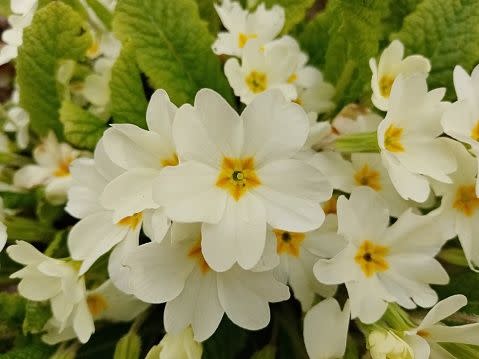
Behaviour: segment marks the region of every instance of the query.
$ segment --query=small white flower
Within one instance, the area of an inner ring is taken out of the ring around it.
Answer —
[[[158,345],[154,346],[148,353],[145,359],[176,359],[180,358],[185,359],[201,359],[203,351],[202,344],[194,340],[192,328],[187,326],[184,330],[177,334],[166,334]]]
[[[177,112],[173,126],[173,135],[180,161],[178,166],[164,168],[154,186],[154,197],[158,203],[166,208],[166,213],[172,220],[182,222],[205,222],[202,227],[202,250],[207,262],[214,270],[224,271],[232,267],[235,262],[245,269],[254,268],[264,250],[267,223],[278,229],[297,232],[306,232],[318,228],[324,220],[324,214],[319,203],[330,198],[333,189],[317,170],[302,161],[293,158],[302,148],[308,136],[309,128],[307,115],[299,105],[287,101],[279,91],[270,91],[258,97],[239,116],[223,98],[213,91],[204,89],[198,92],[194,106],[184,105]]]
[[[373,57],[369,62],[372,73],[371,87],[373,91],[372,100],[373,104],[379,109],[383,111],[387,111],[390,104],[391,89],[396,78],[400,75],[408,76],[417,73],[427,75],[431,68],[429,60],[421,55],[414,55],[404,58],[404,46],[399,40],[395,40],[382,52],[378,65]]]
[[[379,330],[373,330],[368,336],[368,345],[370,354],[372,359],[386,359],[390,358],[403,359],[415,359],[415,357],[412,348],[402,339],[397,335],[391,331]]]
[[[477,195],[476,180],[477,166],[477,162],[461,143],[448,139],[449,151],[455,155],[458,163],[458,170],[451,175],[452,184],[436,183],[434,187],[436,194],[442,196],[441,205],[437,211],[439,213],[438,222],[443,227],[443,234],[444,238],[449,239],[453,238],[457,235],[464,251],[467,260],[471,268],[475,270],[479,264],[479,241],[476,234],[479,233],[479,199]]]
[[[255,39],[258,41],[260,46],[274,39],[279,34],[283,27],[285,19],[284,9],[276,4],[270,9],[266,9],[264,4],[260,4],[254,13],[250,13],[242,8],[239,2],[228,0],[223,0],[220,6],[215,3],[215,8],[227,32],[220,32],[217,39],[212,47],[214,52],[219,55],[223,54],[241,57],[244,48],[250,40]]]
[[[57,204],[63,204],[66,200],[67,192],[71,184],[71,179],[70,166],[71,162],[81,155],[80,151],[73,149],[68,143],[59,143],[53,132],[50,132],[47,137],[43,139],[42,143],[34,149],[33,154],[34,159],[37,164],[33,165],[26,165],[15,173],[13,180],[13,184],[18,187],[30,189],[40,185],[44,185],[46,198],[52,203]]]
[[[84,279],[78,276],[77,263],[47,257],[30,244],[19,240],[16,245],[8,246],[7,252],[11,259],[26,266],[9,277],[22,279],[17,287],[20,295],[32,301],[50,301],[54,321],[63,329],[72,321],[75,332],[82,342],[86,342],[94,330],[93,320],[85,316],[85,308],[88,312],[86,301],[86,291]]]
[[[345,160],[339,153],[331,152],[323,152],[315,155],[309,162],[324,174],[332,184],[334,188],[343,192],[351,193],[354,188],[361,186],[368,186],[374,190],[386,201],[389,211],[393,217],[397,217],[409,208],[408,202],[399,195],[390,180],[386,168],[382,165],[380,154],[370,153],[355,153],[351,155],[351,161]]]
[[[115,322],[122,321],[130,321],[147,308],[148,304],[142,302],[131,295],[126,294],[120,291],[113,285],[111,281],[106,281],[99,287],[91,291],[87,291],[85,301],[80,304],[78,310],[84,318],[75,318],[77,313],[72,312],[66,323],[68,324],[62,326],[54,317],[50,319],[45,326],[46,333],[42,336],[42,340],[49,344],[54,344],[72,339],[78,337],[82,340],[78,333],[79,332],[76,328],[81,327],[81,320],[84,324],[99,320],[106,320]]]
[[[319,303],[306,313],[304,320],[304,327],[303,331],[305,344],[308,355],[312,359],[332,359],[341,358],[345,355],[347,337],[350,318],[350,311],[349,300],[345,305],[342,311],[337,301],[332,298],[328,298]]]
[[[264,46],[257,40],[252,40],[245,46],[241,66],[237,58],[231,58],[226,62],[224,70],[230,84],[234,91],[235,95],[240,97],[241,102],[248,104],[258,95],[270,89],[277,88],[290,100],[294,100],[298,97],[296,87],[292,82],[292,76],[296,67],[296,62],[299,51],[298,45],[289,41],[280,41]]]
[[[454,343],[474,345],[479,345],[479,323],[470,324],[450,327],[445,325],[440,322],[456,312],[467,304],[467,298],[462,295],[454,295],[437,303],[427,314],[417,328],[405,332],[405,339],[413,349],[415,359],[442,358],[446,358],[453,357],[444,348],[439,345],[441,343]]]
[[[430,307],[437,302],[437,294],[428,284],[447,284],[449,280],[448,274],[434,257],[443,245],[439,226],[435,225],[435,217],[415,215],[411,210],[405,212],[393,225],[389,227],[389,213],[386,203],[375,191],[368,187],[358,187],[353,190],[349,200],[342,196],[337,201],[338,233],[344,236],[349,243],[346,248],[330,260],[320,259],[314,267],[314,272],[319,281],[326,284],[338,284],[345,283],[351,303],[352,318],[358,318],[363,322],[369,324],[378,320],[384,313],[389,302],[395,302],[408,309],[414,309],[418,305],[422,307]]]
[[[313,267],[316,261],[320,258],[329,258],[333,257],[345,247],[346,243],[342,237],[337,234],[337,221],[336,216],[331,215],[326,217],[325,223],[319,229],[312,232],[302,233],[292,232],[268,228],[267,235],[265,254],[274,257],[274,263],[279,263],[274,270],[275,276],[277,279],[286,284],[290,284],[295,297],[300,301],[304,312],[310,309],[317,293],[323,297],[329,297],[335,294],[336,286],[329,286],[319,283],[314,276],[313,271]]]
[[[456,65],[453,75],[455,88],[458,100],[447,108],[442,118],[442,123],[445,133],[459,141],[469,144],[473,153],[479,159],[479,65],[474,69],[470,77],[462,67]],[[479,197],[479,176],[476,185],[476,193]]]
[[[391,181],[398,192],[404,199],[411,199],[418,202],[426,201],[430,193],[429,177],[441,182],[451,183],[449,175],[457,169],[455,157],[449,152],[447,145],[442,139],[437,137],[443,133],[440,120],[445,105],[441,101],[445,93],[445,88],[427,91],[426,78],[422,75],[416,75],[406,78],[401,75],[395,79],[391,92],[389,109],[385,118],[380,124],[377,133],[378,141],[384,165],[388,170]]]
[[[213,334],[225,313],[236,325],[249,330],[258,330],[267,326],[270,320],[269,302],[278,302],[289,298],[289,290],[287,286],[275,280],[272,271],[245,271],[236,265],[224,272],[216,272],[212,270],[203,257],[201,243],[201,224],[176,224],[182,228],[177,231],[173,230],[171,240],[147,243],[136,248],[130,253],[127,264],[132,270],[133,294],[143,301],[150,303],[160,303],[167,302],[164,314],[164,323],[166,331],[173,334],[179,333],[191,324],[195,341],[204,341]]]

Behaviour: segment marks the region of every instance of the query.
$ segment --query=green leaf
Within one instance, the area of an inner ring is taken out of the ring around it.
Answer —
[[[275,359],[276,355],[276,347],[272,345],[267,345],[259,351],[255,353],[254,354],[251,358],[252,359]]]
[[[38,341],[26,345],[18,348],[13,349],[7,353],[3,354],[0,354],[0,359],[49,359],[55,350],[55,346],[51,346]]]
[[[96,0],[85,0],[88,5],[94,12],[100,20],[107,28],[107,29],[111,30],[111,26],[113,18],[113,15],[100,1]]]
[[[38,9],[40,9],[48,5],[53,2],[60,2],[60,1],[69,6],[73,9],[79,14],[86,20],[88,20],[89,16],[87,11],[80,1],[81,0],[38,0]]]
[[[220,19],[215,10],[214,6],[215,0],[196,0],[201,18],[207,22],[209,29],[212,34],[216,35],[220,28]]]
[[[51,226],[55,223],[54,222],[61,218],[64,213],[64,205],[53,205],[47,201],[44,195],[44,191],[39,191],[37,196],[38,198],[35,213],[40,223]]]
[[[60,110],[60,119],[64,126],[64,133],[67,140],[72,144],[78,148],[92,150],[95,148],[96,144],[101,137],[104,131],[107,127],[106,123],[91,113],[83,109],[70,101],[65,100]]]
[[[113,359],[137,359],[140,357],[141,347],[141,340],[137,333],[130,332],[122,337],[117,343]]]
[[[20,327],[22,322],[25,315],[25,306],[26,300],[17,294],[16,293],[12,293],[0,292],[0,322],[12,327],[16,326]]]
[[[326,80],[336,85],[336,101],[341,106],[350,102],[358,101],[369,85],[371,74],[369,66],[369,59],[377,55],[379,48],[379,43],[382,37],[381,26],[382,19],[387,13],[388,2],[382,0],[332,0],[327,7],[331,7],[328,12],[329,22],[328,32],[329,38],[325,56],[324,73]]]
[[[0,0],[0,15],[4,17],[8,17],[11,13],[10,4],[10,0]]]
[[[187,102],[192,102],[197,91],[202,88],[211,88],[223,95],[226,99],[232,102],[232,92],[222,70],[218,57],[213,54],[211,48],[214,38],[209,32],[206,23],[200,19],[198,7],[194,0],[123,0],[118,3],[113,25],[116,34],[124,42],[130,39],[135,49],[139,67],[146,74],[154,88],[162,88],[166,90],[174,103],[178,105]]]
[[[285,20],[285,24],[283,28],[283,33],[288,33],[294,26],[303,21],[306,16],[306,12],[314,5],[315,1],[313,0],[266,0],[265,3],[268,8],[276,4],[282,6],[285,10],[286,19]]]
[[[135,51],[130,43],[125,43],[119,57],[116,61],[112,69],[112,73],[110,82],[111,98],[111,112],[115,123],[131,123],[146,129],[146,117],[147,101],[144,92],[140,71],[136,63]]]
[[[2,198],[4,206],[11,209],[21,209],[23,210],[34,207],[36,203],[35,193],[31,192],[0,192],[0,197]]]
[[[55,235],[55,229],[54,229],[48,225],[32,219],[16,216],[14,217],[7,217],[4,223],[7,227],[8,239],[9,241],[22,240],[29,242],[38,242],[49,243]]]
[[[479,61],[479,8],[477,0],[423,0],[416,8],[414,12],[405,18],[403,27],[399,32],[391,36],[392,39],[400,39],[404,44],[409,54],[416,53],[424,55],[431,60],[432,68],[428,81],[431,88],[447,86],[448,90],[448,97],[453,98],[453,82],[452,73],[455,65],[461,65],[469,72]]]
[[[25,309],[25,317],[23,323],[23,333],[26,335],[30,333],[39,333],[42,331],[45,324],[52,315],[51,310],[49,304],[42,302],[37,302],[27,301]]]
[[[203,343],[203,359],[212,359],[235,358],[245,346],[247,336],[247,332],[243,329],[236,326],[225,316],[221,322],[219,327],[213,335]]]
[[[477,315],[479,312],[479,274],[471,271],[468,269],[465,271],[452,274],[450,283],[445,286],[434,286],[441,300],[455,294],[464,294],[468,299],[468,305],[464,307],[460,311],[468,314]]]
[[[37,12],[30,27],[24,30],[23,44],[19,51],[17,62],[17,78],[21,89],[20,96],[20,104],[30,113],[31,127],[37,134],[44,136],[51,130],[55,131],[57,137],[63,138],[62,126],[59,120],[59,111],[61,104],[61,96],[63,92],[56,80],[56,75],[60,59],[68,59],[77,60],[83,57],[91,42],[91,37],[84,27],[83,20],[71,7],[57,1],[49,4]]]
[[[389,34],[400,30],[407,15],[408,15],[414,11],[418,4],[424,0],[389,0],[389,16],[385,18],[383,22],[384,30],[384,34]]]

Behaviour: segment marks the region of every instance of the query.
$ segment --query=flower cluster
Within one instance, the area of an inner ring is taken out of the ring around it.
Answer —
[[[6,194],[0,203],[0,248],[15,240],[4,252],[20,266],[11,274],[20,295],[29,301],[48,303],[47,318],[41,326],[42,340],[49,345],[61,344],[58,353],[78,350],[73,341],[88,342],[100,321],[134,322],[117,346],[139,351],[138,328],[159,312],[166,335],[147,354],[146,359],[201,358],[203,344],[219,331],[221,321],[227,320],[244,329],[254,332],[272,325],[271,343],[275,342],[279,331],[295,325],[270,308],[270,303],[299,302],[294,312],[303,335],[297,347],[312,359],[352,358],[348,352],[360,341],[366,358],[459,358],[462,353],[479,356],[479,322],[473,317],[457,312],[468,304],[465,295],[440,292],[452,280],[451,263],[473,274],[479,271],[479,65],[469,74],[458,65],[452,73],[457,102],[445,101],[446,88],[428,89],[431,62],[420,54],[405,55],[405,47],[398,39],[391,42],[377,58],[370,58],[371,82],[367,84],[367,101],[347,104],[339,103],[342,89],[315,67],[294,36],[282,34],[287,17],[284,7],[255,4],[246,9],[237,1],[225,0],[213,6],[224,28],[207,47],[222,60],[227,94],[201,87],[190,101],[179,101],[175,88],[152,89],[153,81],[143,81],[145,54],[142,48],[132,52],[129,39],[110,32],[116,1],[79,1],[91,42],[80,61],[60,58],[55,69],[55,84],[64,105],[59,109],[65,132],[40,128],[18,98],[18,86],[6,106],[4,132],[0,138],[0,194]],[[10,29],[4,32],[0,64],[15,59],[23,42],[23,30],[31,24],[41,4],[34,0],[11,1]],[[124,67],[125,53],[135,60],[120,82],[149,93],[127,116],[140,116],[143,121],[118,121],[113,114],[112,77]],[[81,114],[69,123],[70,111]],[[44,253],[29,243],[38,241]]]

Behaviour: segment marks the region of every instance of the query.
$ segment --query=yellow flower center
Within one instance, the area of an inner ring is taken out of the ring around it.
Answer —
[[[424,330],[420,330],[417,332],[417,336],[418,335],[424,338],[428,338],[430,335],[430,333],[428,331]]]
[[[277,254],[288,254],[294,257],[298,257],[300,253],[301,245],[305,238],[305,234],[303,233],[290,232],[276,229],[274,229],[273,232],[275,234],[277,241]]]
[[[387,75],[382,76],[380,80],[379,81],[379,86],[380,92],[383,97],[389,98],[391,91],[393,83],[394,83],[395,77],[385,74]]]
[[[301,106],[303,106],[304,102],[303,101],[300,97],[298,97],[291,102],[293,102]]]
[[[196,261],[200,269],[200,270],[203,274],[207,273],[210,269],[210,268],[205,259],[202,253],[201,242],[201,237],[200,239],[195,242],[195,243],[190,249],[188,253],[188,257]]]
[[[215,185],[229,192],[232,197],[237,201],[249,190],[259,186],[262,183],[256,174],[253,157],[241,158],[232,158],[224,157],[221,166],[221,170]]]
[[[94,39],[92,42],[91,46],[87,49],[86,54],[86,55],[88,58],[93,59],[99,56],[100,48],[100,44],[98,40]]]
[[[253,70],[245,77],[245,81],[247,85],[251,92],[255,93],[260,93],[266,90],[268,85],[268,80],[267,75],[263,72],[255,71]]]
[[[58,177],[65,177],[70,175],[70,170],[69,168],[71,163],[74,159],[73,157],[69,156],[68,157],[62,160],[59,164],[55,171],[54,170],[53,176]]]
[[[367,186],[377,191],[381,191],[380,173],[370,168],[368,164],[366,164],[354,174],[354,178],[356,183],[361,186]]]
[[[403,132],[403,128],[397,127],[392,124],[388,127],[388,128],[385,133],[384,140],[384,145],[387,150],[391,152],[404,152],[404,148],[401,142],[401,140]]]
[[[240,48],[244,48],[244,47],[249,40],[254,39],[258,37],[257,34],[251,34],[239,33],[238,38],[238,47]]]
[[[89,294],[87,297],[87,303],[89,310],[93,317],[97,317],[101,314],[107,309],[108,305],[107,301],[106,300],[102,295],[98,294]]]
[[[386,271],[389,267],[388,263],[386,258],[389,253],[389,249],[388,247],[376,244],[366,239],[361,245],[358,250],[354,259],[361,268],[366,277],[371,277],[377,272],[382,272]]]
[[[175,152],[170,158],[162,159],[161,161],[161,165],[164,167],[172,166],[176,166],[179,164],[179,160],[177,155]]]
[[[287,80],[287,82],[291,84],[295,82],[296,80],[297,82],[298,77],[296,73],[293,73],[292,76],[291,74]]]
[[[139,224],[141,223],[143,215],[142,212],[139,212],[132,215],[133,216],[128,216],[121,219],[118,223],[118,225],[123,226],[129,227],[131,229],[136,229]]]
[[[336,214],[337,212],[337,203],[338,197],[337,195],[333,195],[330,199],[322,204],[323,211],[324,211],[326,215],[329,214]]]
[[[477,198],[474,184],[470,185],[465,185],[458,188],[457,190],[455,199],[453,203],[453,208],[461,212],[465,215],[470,217],[474,214],[477,208],[479,208],[479,198]]]
[[[474,126],[471,131],[471,138],[475,140],[475,141],[479,141],[479,119]]]

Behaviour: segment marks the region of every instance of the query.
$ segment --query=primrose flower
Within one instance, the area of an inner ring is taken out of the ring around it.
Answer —
[[[421,322],[418,327],[405,332],[405,340],[412,348],[414,352],[413,358],[417,359],[440,358],[446,358],[453,357],[446,349],[440,346],[440,343],[453,343],[475,345],[479,345],[479,323],[475,323],[457,326],[446,326],[440,322],[456,312],[467,304],[467,298],[462,295],[453,295],[437,303],[428,313]]]
[[[141,300],[148,303],[166,303],[164,315],[164,323],[167,333],[178,334],[191,324],[196,342],[204,341],[214,333],[225,313],[232,322],[241,327],[250,330],[257,330],[266,327],[270,320],[269,302],[279,302],[289,298],[289,290],[287,286],[275,280],[272,271],[245,271],[236,265],[224,272],[215,272],[208,264],[202,254],[201,224],[176,224],[181,227],[178,231],[172,230],[171,240],[147,243],[136,248],[129,255],[127,264],[132,272],[133,294]]]
[[[383,315],[389,302],[395,302],[408,309],[414,309],[418,305],[422,307],[430,307],[436,303],[438,296],[428,284],[447,284],[449,280],[448,274],[434,257],[439,251],[444,242],[439,226],[435,225],[435,217],[416,215],[410,210],[403,213],[393,225],[389,227],[389,212],[383,199],[370,187],[359,187],[353,190],[349,200],[342,196],[337,200],[338,232],[349,242],[345,249],[330,260],[321,259],[314,265],[314,272],[319,281],[325,284],[345,284],[350,298],[352,318],[358,318],[366,324],[374,323]]]
[[[258,97],[239,116],[222,97],[215,92],[205,89],[199,91],[195,99],[194,107],[187,104],[178,109],[173,126],[173,136],[180,162],[179,166],[171,166],[163,169],[154,185],[154,199],[165,208],[168,217],[179,222],[204,222],[202,228],[202,252],[209,266],[217,271],[225,271],[238,262],[243,269],[250,269],[257,264],[264,250],[267,222],[274,228],[294,232],[307,232],[318,228],[324,220],[324,213],[319,203],[330,198],[332,191],[331,186],[316,169],[304,162],[293,158],[302,148],[308,136],[309,124],[307,115],[299,105],[287,101],[279,91],[270,91]]]
[[[227,32],[220,32],[217,39],[212,46],[214,53],[220,55],[224,54],[241,57],[245,47],[250,40],[256,39],[260,46],[273,40],[281,31],[284,25],[285,17],[285,13],[282,7],[275,5],[270,9],[266,9],[264,3],[260,4],[254,12],[250,13],[242,8],[240,2],[228,0],[223,0],[220,5],[214,4],[215,8]]]
[[[404,45],[398,40],[394,40],[382,53],[378,64],[374,58],[370,59],[369,64],[372,72],[371,87],[373,91],[372,100],[373,104],[379,109],[383,111],[388,111],[390,104],[390,99],[392,87],[395,80],[399,75],[409,76],[413,74],[421,74],[427,76],[431,68],[429,60],[421,55],[414,55],[404,58]]]
[[[377,132],[377,136],[383,162],[388,171],[392,183],[400,195],[405,199],[411,199],[420,203],[426,201],[430,193],[429,178],[442,182],[451,183],[450,174],[455,171],[457,167],[454,155],[449,152],[448,147],[444,139],[438,138],[443,132],[440,121],[445,106],[441,101],[445,93],[445,88],[427,91],[426,78],[422,75],[415,75],[407,78],[400,75],[394,82],[391,92],[389,109],[385,118],[380,124]]]
[[[372,359],[386,359],[390,358],[405,359],[414,359],[415,357],[412,349],[407,342],[391,331],[379,330],[373,330],[368,336],[368,345],[370,354]]]
[[[52,203],[57,204],[63,204],[66,200],[67,192],[71,184],[72,179],[70,171],[70,163],[82,154],[80,151],[73,149],[68,143],[59,143],[54,133],[50,132],[47,137],[43,139],[42,143],[34,149],[33,154],[34,159],[37,164],[25,166],[16,172],[13,179],[13,184],[18,187],[23,188],[30,189],[40,185],[44,185],[46,198]]]

